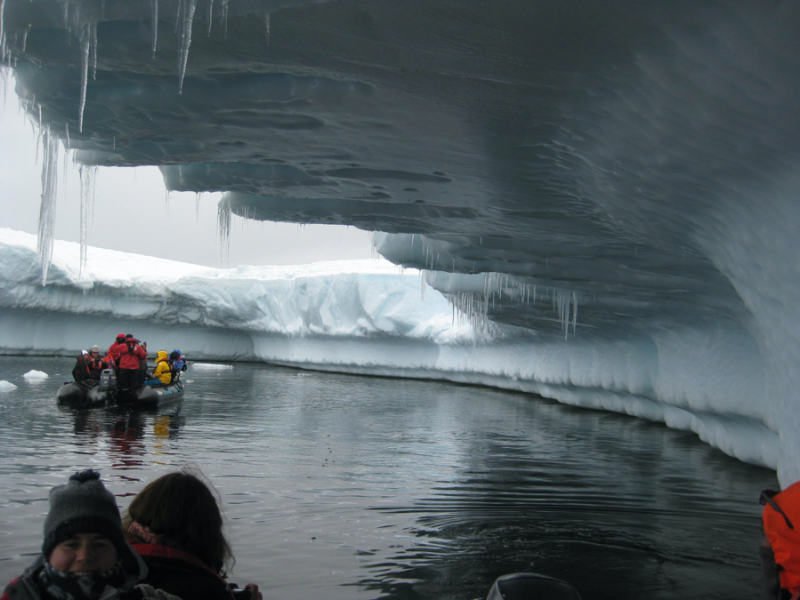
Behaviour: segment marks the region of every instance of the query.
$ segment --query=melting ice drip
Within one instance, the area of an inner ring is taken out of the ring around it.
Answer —
[[[55,224],[57,189],[57,169],[59,150],[59,139],[46,127],[43,136],[42,192],[38,225],[38,242],[37,247],[38,257],[41,265],[42,285],[45,285],[53,251],[53,232]]]
[[[95,198],[97,166],[83,165],[79,169],[80,173],[81,191],[80,196],[81,200],[80,211],[81,226],[80,231],[80,273],[81,275],[86,265],[87,259],[88,237],[91,232]]]
[[[221,254],[228,262],[230,254],[230,236],[232,217],[232,212],[230,202],[224,197],[218,204],[218,213],[217,217],[218,231],[218,236],[221,246]]]

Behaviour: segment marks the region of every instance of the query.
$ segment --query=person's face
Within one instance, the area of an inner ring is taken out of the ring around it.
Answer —
[[[62,572],[77,574],[87,574],[108,571],[117,563],[118,553],[112,542],[106,536],[95,533],[81,533],[74,536],[56,546],[50,555],[49,562],[52,567]]]
[[[91,355],[93,358],[98,358],[99,356],[99,351],[93,351],[92,350]]]

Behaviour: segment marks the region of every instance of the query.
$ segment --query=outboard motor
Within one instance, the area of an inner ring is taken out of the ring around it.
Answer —
[[[486,600],[580,600],[580,596],[577,590],[566,582],[540,574],[523,572],[510,574],[499,577],[495,582],[489,593]]]
[[[109,391],[114,389],[116,385],[116,375],[113,369],[104,369],[101,374],[100,378],[99,389],[102,391]]]

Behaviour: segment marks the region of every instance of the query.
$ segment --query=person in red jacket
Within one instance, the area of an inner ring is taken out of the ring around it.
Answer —
[[[126,338],[124,334],[118,334],[114,343],[108,348],[107,354],[110,359],[112,363],[112,367],[116,370],[118,368],[118,364],[119,354],[114,351],[114,348],[124,343]]]
[[[147,352],[140,347],[139,341],[134,338],[132,334],[127,334],[123,339],[122,343],[116,343],[109,348],[109,353],[118,357],[118,364],[119,370],[117,379],[118,383],[118,389],[122,391],[130,391],[138,386],[140,359],[147,359]]]
[[[796,482],[779,492],[764,490],[761,495],[760,502],[764,507],[762,511],[762,524],[766,539],[760,549],[761,560],[769,595],[781,599],[800,598],[800,482]]]

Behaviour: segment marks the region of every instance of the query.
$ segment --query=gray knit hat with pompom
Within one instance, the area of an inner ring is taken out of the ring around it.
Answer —
[[[50,510],[44,524],[44,538],[42,549],[44,556],[48,559],[53,549],[60,543],[79,533],[99,533],[109,538],[120,553],[124,554],[126,545],[122,534],[120,513],[113,495],[107,490],[99,478],[101,474],[91,469],[72,474],[67,484],[55,487],[50,492]]]

